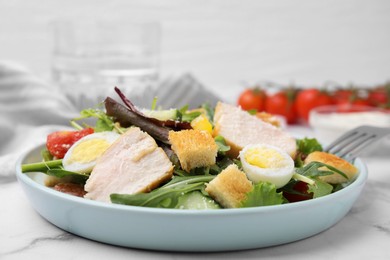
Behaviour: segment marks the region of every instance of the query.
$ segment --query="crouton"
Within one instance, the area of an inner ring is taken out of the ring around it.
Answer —
[[[169,140],[171,144],[171,147],[178,157],[181,166],[184,170],[188,172],[192,169],[200,167],[204,167],[214,165],[216,162],[216,158],[218,150],[218,147],[213,138],[208,132],[196,130],[192,130],[170,131],[169,134]]]
[[[208,194],[221,205],[226,208],[238,208],[241,202],[246,199],[246,194],[253,189],[252,182],[248,180],[246,174],[238,169],[238,168],[235,164],[231,164],[214,178],[211,182],[207,184],[205,191],[209,193]]]
[[[254,116],[243,110],[238,107],[220,102],[216,106],[214,117],[214,125],[213,136],[220,135],[224,137],[226,142],[231,148],[227,153],[230,157],[236,158],[241,150],[247,145],[252,144],[266,144],[275,146],[287,152],[290,156],[294,158],[296,153],[296,140],[286,132],[281,129]]]
[[[347,161],[335,155],[324,152],[317,151],[309,154],[303,163],[306,165],[313,161],[320,162],[330,165],[347,175],[349,179],[353,179],[358,172],[358,169],[353,165]],[[332,184],[337,184],[342,183],[347,181],[347,179],[341,175],[337,173],[332,173],[334,174],[318,177],[323,181]]]

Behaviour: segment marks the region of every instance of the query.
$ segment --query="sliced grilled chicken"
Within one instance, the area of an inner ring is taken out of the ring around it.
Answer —
[[[137,127],[132,127],[115,142],[108,149],[99,159],[90,176],[85,186],[85,190],[87,193],[84,197],[90,199],[99,201],[110,202],[110,194],[114,193],[127,194],[132,194],[150,191],[171,178],[173,170],[173,165],[163,150],[159,147],[151,136],[141,130]]]
[[[224,137],[228,145],[230,145],[231,149],[228,154],[232,157],[237,157],[239,153],[246,145],[253,144],[266,144],[275,146],[287,152],[290,156],[294,157],[296,152],[296,140],[285,131],[261,120],[260,119],[237,107],[225,103],[219,102],[216,107],[214,117],[214,123],[215,125],[213,135],[215,136],[220,135]]]

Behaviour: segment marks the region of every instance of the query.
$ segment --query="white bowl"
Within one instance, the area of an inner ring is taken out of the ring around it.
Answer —
[[[314,130],[315,136],[319,141],[325,144],[329,144],[345,132],[356,127],[363,125],[369,125],[381,127],[390,127],[390,112],[386,110],[379,108],[364,106],[359,106],[353,105],[341,107],[336,105],[331,105],[329,106],[321,106],[311,110],[309,116],[309,124],[312,128]]]
[[[21,173],[21,164],[40,161],[40,151],[44,146],[39,146],[21,157],[16,166],[16,174],[19,181],[32,205],[39,214],[53,224],[62,229],[82,237],[114,245],[136,248],[175,251],[221,251],[247,249],[252,249],[283,244],[312,236],[327,229],[335,224],[346,215],[358,197],[367,179],[367,170],[363,162],[357,159],[356,164],[360,171],[358,177],[352,184],[341,190],[327,196],[311,200],[281,205],[236,209],[206,210],[187,210],[150,208],[110,204],[84,199],[59,192],[47,187],[42,184],[44,173]]]

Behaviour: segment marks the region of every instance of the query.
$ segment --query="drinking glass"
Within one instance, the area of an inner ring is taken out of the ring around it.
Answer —
[[[113,94],[114,85],[118,87],[127,95],[142,91],[148,87],[156,84],[158,79],[160,52],[160,43],[161,33],[159,22],[139,22],[96,20],[92,21],[58,20],[51,24],[53,36],[52,65],[52,80],[59,86],[61,90],[73,103],[79,109],[93,106],[100,102],[108,95]]]

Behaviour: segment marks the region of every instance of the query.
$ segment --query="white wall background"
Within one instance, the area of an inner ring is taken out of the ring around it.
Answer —
[[[48,23],[55,18],[66,16],[78,16],[82,19],[101,17],[108,17],[160,20],[163,26],[162,75],[190,71],[202,82],[218,93],[227,88],[233,96],[242,88],[241,83],[268,80],[283,83],[293,82],[306,85],[318,85],[330,79],[342,83],[375,84],[390,80],[390,1],[386,0],[316,0],[282,0],[270,1],[248,0],[138,0],[82,0],[33,0],[29,1],[15,0],[0,0],[0,60],[11,60],[26,66],[42,77],[48,77],[50,65],[50,38],[48,34]]]

